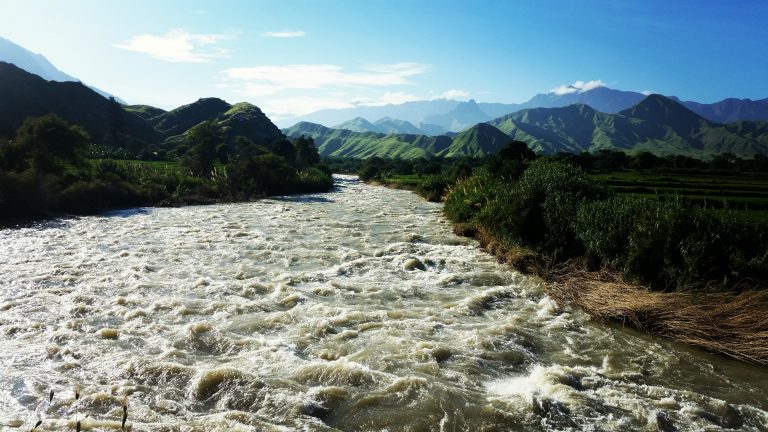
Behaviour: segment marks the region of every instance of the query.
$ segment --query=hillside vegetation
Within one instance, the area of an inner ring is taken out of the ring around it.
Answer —
[[[723,125],[706,120],[673,100],[657,95],[650,95],[631,108],[614,115],[597,111],[586,105],[572,105],[562,108],[539,108],[522,110],[469,128],[454,136],[416,136],[404,134],[386,134],[332,129],[310,123],[300,123],[283,131],[289,136],[310,136],[318,143],[320,154],[325,157],[341,157],[364,158],[374,156],[413,159],[425,157],[444,157],[453,158],[467,156],[480,157],[496,153],[509,139],[527,142],[537,154],[596,152],[602,150],[618,150],[630,153],[649,152],[659,156],[680,155],[708,159],[725,152],[744,157],[768,154],[768,122],[741,121]],[[362,124],[362,119],[358,119],[356,124]]]

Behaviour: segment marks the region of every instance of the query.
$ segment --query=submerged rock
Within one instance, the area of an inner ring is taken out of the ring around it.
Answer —
[[[425,265],[422,261],[417,258],[412,258],[405,262],[404,266],[405,270],[410,271],[418,270],[423,271],[427,270]]]

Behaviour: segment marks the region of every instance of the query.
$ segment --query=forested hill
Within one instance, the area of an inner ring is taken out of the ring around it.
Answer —
[[[218,98],[204,98],[167,112],[147,105],[123,106],[112,99],[107,99],[81,83],[49,81],[19,68],[12,64],[0,62],[0,137],[12,137],[24,119],[54,113],[69,123],[83,127],[94,144],[110,147],[131,149],[134,154],[141,151],[162,149],[172,151],[185,140],[190,129],[204,121],[212,121],[222,128],[227,142],[232,144],[237,136],[248,138],[256,143],[265,144],[283,138],[282,133],[257,106],[247,103],[230,104]]]
[[[0,62],[0,136],[12,137],[25,118],[54,113],[70,123],[84,127],[94,141],[99,143],[118,140],[135,141],[150,143],[162,141],[162,134],[155,130],[150,123],[133,113],[126,111],[114,100],[107,99],[88,87],[79,82],[66,82],[48,81],[38,76],[23,70],[12,64]]]

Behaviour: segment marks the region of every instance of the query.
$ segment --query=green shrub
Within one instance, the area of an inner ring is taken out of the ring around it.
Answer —
[[[585,203],[579,209],[575,226],[577,236],[587,251],[601,260],[603,264],[623,271],[624,275],[660,290],[673,290],[700,285],[704,282],[719,282],[725,289],[735,281],[748,277],[764,278],[767,272],[766,259],[768,252],[768,242],[765,225],[740,223],[733,212],[715,212],[695,207],[690,207],[675,199],[664,201],[622,197],[614,197],[608,200]]]
[[[437,174],[435,175],[428,175],[417,185],[416,192],[423,197],[430,201],[437,202],[441,201],[446,192],[448,186],[452,183],[447,175]]]
[[[87,214],[108,209],[138,206],[146,203],[145,199],[132,187],[127,183],[118,181],[110,182],[97,181],[88,182],[77,182],[64,189],[59,195],[57,208],[62,211],[79,214]]]
[[[585,202],[578,208],[575,226],[575,230],[577,237],[582,243],[588,252],[599,258],[602,263],[615,267],[622,267],[626,261],[630,237],[637,219],[640,213],[657,202],[647,199],[615,196],[605,200]]]
[[[48,208],[50,197],[56,195],[58,187],[55,177],[50,176],[46,178],[41,177],[33,167],[21,172],[0,172],[0,217],[17,217],[43,214]]]
[[[319,168],[309,168],[300,172],[297,185],[297,192],[311,193],[312,192],[325,192],[329,190],[333,187],[333,179],[331,175]]]
[[[585,172],[578,168],[563,162],[542,160],[533,161],[508,193],[502,192],[492,199],[482,212],[479,221],[505,242],[528,247],[557,258],[563,258],[580,253],[583,249],[575,234],[574,223],[579,205],[586,200],[593,200],[607,195],[606,191],[587,176]]]
[[[443,210],[445,215],[453,222],[462,223],[475,222],[478,215],[485,205],[493,198],[499,195],[504,188],[497,179],[488,174],[488,172],[482,170],[467,179],[459,180],[457,183],[450,187],[447,193]]]

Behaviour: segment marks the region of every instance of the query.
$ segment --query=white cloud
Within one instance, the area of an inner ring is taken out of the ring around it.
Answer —
[[[597,88],[601,87],[605,87],[605,83],[601,80],[582,81],[580,80],[568,85],[561,85],[555,88],[550,90],[550,93],[560,96],[568,94],[580,92],[585,92]]]
[[[194,34],[181,29],[175,29],[168,31],[165,35],[157,36],[148,34],[135,36],[123,43],[112,46],[131,51],[144,53],[158,59],[171,62],[204,63],[217,58],[228,58],[231,51],[217,46],[220,42],[236,37],[232,35],[216,34]]]
[[[377,106],[381,106],[391,104],[399,104],[407,102],[412,101],[423,99],[415,95],[409,93],[403,92],[392,92],[388,91],[381,96],[375,100],[371,101],[361,101],[357,104],[364,105]]]
[[[284,31],[269,32],[265,32],[261,33],[261,37],[278,38],[293,38],[302,37],[306,35],[306,31],[302,31],[282,30]]]
[[[641,93],[646,96],[653,94],[654,92],[650,90],[643,90]]]
[[[469,93],[465,91],[456,89],[451,89],[433,97],[433,99],[463,99],[469,97]]]
[[[429,66],[424,64],[403,62],[402,63],[367,66],[356,72],[347,72],[341,66],[329,64],[312,64],[274,65],[234,68],[228,69],[222,72],[225,78],[240,82],[243,87],[243,92],[255,96],[272,95],[286,90],[303,89],[324,89],[346,87],[371,87],[414,84],[408,78],[427,72]]]
[[[289,117],[298,116],[316,111],[322,109],[333,109],[352,108],[354,104],[344,100],[335,98],[304,96],[295,96],[297,97],[274,98],[269,100],[260,106],[274,122]]]

